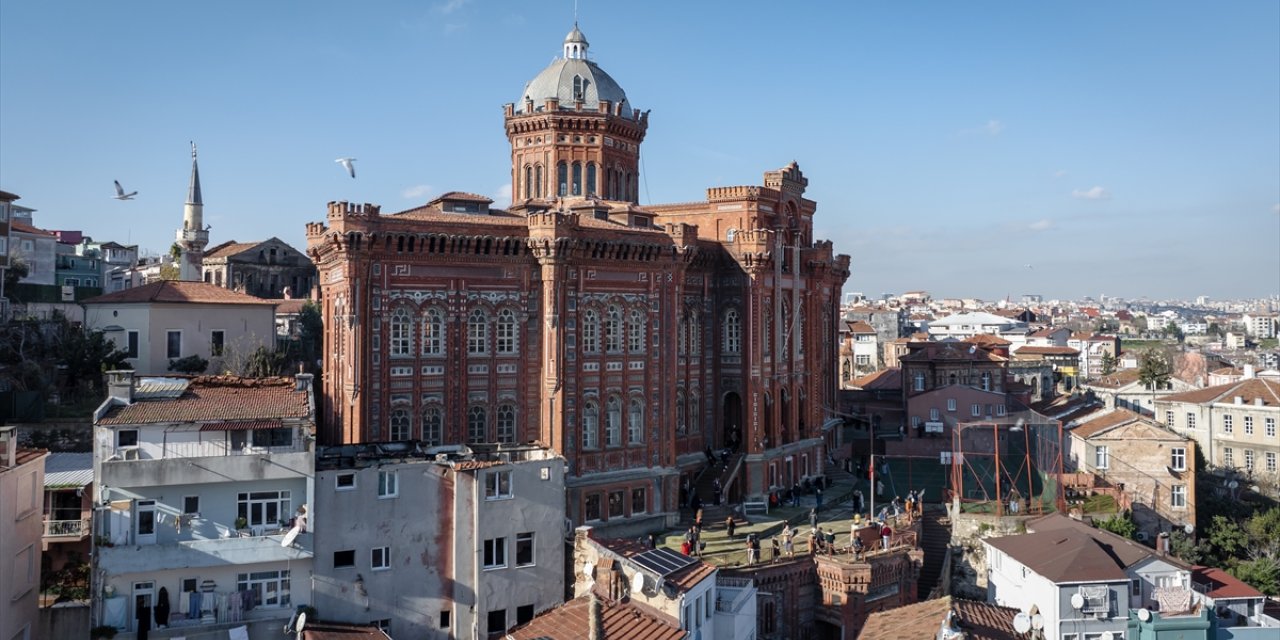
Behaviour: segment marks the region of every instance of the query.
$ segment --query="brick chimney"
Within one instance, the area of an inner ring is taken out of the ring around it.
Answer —
[[[134,398],[135,382],[135,370],[114,370],[107,372],[108,384],[108,396],[112,398],[116,398],[121,400],[128,404],[132,404]]]
[[[312,388],[314,375],[309,373],[298,373],[295,377],[295,391],[306,391]]]

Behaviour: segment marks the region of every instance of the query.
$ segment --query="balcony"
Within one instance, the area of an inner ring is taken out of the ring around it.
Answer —
[[[43,537],[52,541],[69,541],[81,539],[91,533],[91,522],[89,518],[70,520],[45,520]]]
[[[309,560],[313,557],[313,533],[301,533],[290,547],[282,546],[283,530],[242,537],[236,535],[226,538],[191,540],[167,544],[120,545],[100,548],[99,566],[110,575],[118,575],[153,572],[175,567],[198,568],[232,566],[278,562],[282,563]]]

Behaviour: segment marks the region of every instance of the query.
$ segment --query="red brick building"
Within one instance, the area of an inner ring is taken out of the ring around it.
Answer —
[[[641,530],[675,518],[681,476],[698,472],[705,447],[719,448],[737,440],[745,454],[726,490],[732,498],[753,496],[822,471],[824,436],[833,437],[837,306],[850,259],[811,237],[816,203],[803,197],[807,181],[796,164],[765,173],[763,186],[711,187],[704,202],[638,206],[639,150],[649,123],[647,112],[635,111],[616,82],[586,56],[587,42],[575,26],[559,58],[527,85],[518,103],[505,105],[503,121],[512,148],[513,204],[504,211],[484,197],[454,191],[416,208],[385,216],[375,204],[330,203],[326,221],[307,224],[308,251],[319,270],[326,324],[322,440],[329,444],[416,439],[431,444],[536,442],[561,452],[568,461],[568,512],[574,522]]]

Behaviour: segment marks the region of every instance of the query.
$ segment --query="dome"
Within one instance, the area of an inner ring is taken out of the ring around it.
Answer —
[[[632,116],[632,110],[622,89],[617,82],[587,57],[588,41],[575,22],[573,29],[564,38],[564,56],[553,62],[526,85],[524,92],[515,104],[515,111],[523,114],[525,101],[530,100],[534,103],[534,112],[542,110],[547,99],[557,98],[563,110],[573,109],[576,102],[581,101],[585,110],[597,111],[602,100],[621,106],[620,113],[624,116]]]

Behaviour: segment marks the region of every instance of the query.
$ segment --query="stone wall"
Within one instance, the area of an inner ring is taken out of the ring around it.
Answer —
[[[998,516],[990,515],[957,513],[951,512],[951,543],[952,548],[950,593],[956,596],[985,601],[987,590],[987,561],[981,539],[1026,533],[1026,521],[1039,516]]]

